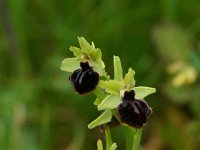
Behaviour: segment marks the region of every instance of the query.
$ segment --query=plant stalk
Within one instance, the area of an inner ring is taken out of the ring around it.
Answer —
[[[139,150],[140,143],[142,135],[143,128],[139,128],[141,129],[136,129],[136,132],[133,138],[132,149],[133,150]]]

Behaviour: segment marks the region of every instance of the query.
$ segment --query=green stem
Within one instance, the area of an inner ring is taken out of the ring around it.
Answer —
[[[143,128],[139,129],[136,129],[136,133],[133,138],[133,144],[132,142],[133,146],[132,144],[132,150],[139,150],[140,143],[142,134]]]
[[[110,128],[106,125],[105,127],[105,131],[106,145],[106,150],[109,150],[112,144],[112,140],[110,132]],[[94,94],[95,94],[97,98],[99,98],[100,101],[102,101],[106,96],[102,89],[101,89],[98,87],[97,87],[94,92]]]
[[[132,149],[133,137],[136,132],[135,129],[131,128],[132,127],[123,126],[124,133],[126,145],[126,150],[131,150]]]

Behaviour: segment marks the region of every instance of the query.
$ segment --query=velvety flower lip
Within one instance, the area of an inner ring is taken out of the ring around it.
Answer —
[[[69,78],[73,87],[75,91],[79,93],[81,95],[86,94],[90,92],[95,89],[98,84],[99,80],[99,75],[98,73],[94,71],[92,67],[90,67],[88,62],[81,62],[80,64],[81,68],[76,70],[71,74],[70,78]]]
[[[147,122],[147,118],[148,118],[152,111],[148,104],[144,101],[143,100],[133,99],[135,100],[127,101],[127,100],[122,102],[117,108],[117,112],[120,118],[121,122],[129,126],[136,128],[140,128],[144,126],[145,126],[146,122]]]

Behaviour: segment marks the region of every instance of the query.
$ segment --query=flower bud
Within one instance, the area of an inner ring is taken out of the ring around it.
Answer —
[[[81,68],[76,70],[71,74],[70,78],[69,78],[73,87],[75,91],[79,93],[81,95],[85,94],[89,92],[90,92],[95,89],[98,84],[99,80],[99,74],[93,70],[93,68],[89,66],[88,62],[85,63],[81,62],[80,64]]]

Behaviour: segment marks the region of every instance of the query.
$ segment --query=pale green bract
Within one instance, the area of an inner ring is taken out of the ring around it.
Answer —
[[[108,93],[115,94],[119,94],[121,86],[121,83],[119,81],[113,80],[106,81],[100,80],[99,83],[99,87],[103,88]]]
[[[104,99],[102,101],[98,106],[98,110],[109,109],[114,109],[115,108],[122,102],[120,97],[117,95],[111,94],[109,95]]]
[[[97,150],[103,150],[103,145],[101,140],[99,139],[97,142]]]
[[[103,150],[103,145],[102,140],[99,139],[97,142],[97,150]],[[117,145],[118,144],[114,143],[110,146],[109,150],[116,150],[117,149]]]
[[[113,143],[110,148],[109,150],[116,150],[117,148],[117,144],[115,143]]]
[[[97,126],[110,122],[112,118],[112,112],[109,110],[105,110],[102,114],[88,125],[88,128],[91,129]]]

